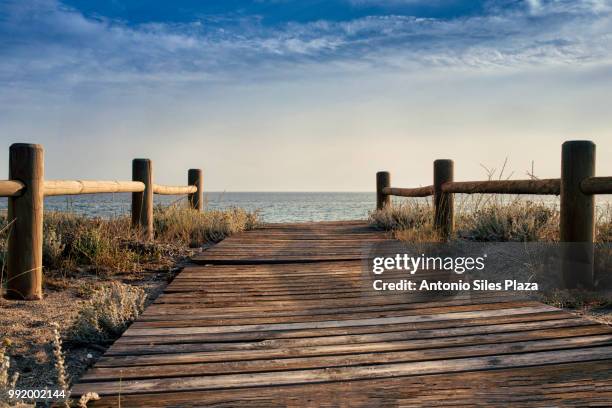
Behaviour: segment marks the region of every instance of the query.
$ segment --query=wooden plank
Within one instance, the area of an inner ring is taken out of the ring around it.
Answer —
[[[496,333],[523,332],[556,328],[570,328],[588,326],[601,327],[594,322],[590,322],[582,319],[563,319],[555,320],[515,323],[485,326],[422,330],[398,331],[368,334],[354,334],[331,336],[287,339],[272,339],[237,342],[239,341],[217,343],[211,342],[175,344],[139,344],[135,346],[123,343],[117,343],[110,347],[104,355],[108,356],[119,355],[152,354],[203,351],[207,348],[213,350],[263,349],[306,347],[326,345],[369,343],[377,343],[390,341],[424,339],[438,339],[453,336],[482,335]]]
[[[100,381],[115,380],[121,378],[125,380],[129,379],[183,377],[217,374],[281,371],[301,369],[345,367],[367,364],[393,363],[426,360],[430,361],[442,359],[510,354],[526,350],[530,352],[550,350],[567,349],[605,345],[612,345],[612,335],[576,337],[530,341],[521,341],[497,344],[463,345],[452,347],[423,349],[419,350],[379,352],[367,352],[351,355],[327,355],[312,357],[292,357],[280,359],[236,360],[225,360],[218,362],[154,365],[142,366],[123,366],[111,367],[101,366],[88,372],[81,380],[88,381]]]
[[[445,321],[422,322],[388,325],[335,328],[311,329],[284,331],[270,331],[231,333],[173,335],[169,336],[160,335],[124,336],[117,340],[114,344],[173,344],[207,342],[261,341],[268,339],[283,339],[317,337],[324,337],[378,333],[391,333],[401,331],[414,331],[436,329],[443,329],[450,330],[461,327],[495,326],[501,324],[517,322],[524,323],[562,319],[575,321],[576,317],[567,313],[559,311],[552,312],[466,319]]]
[[[501,302],[504,298],[487,297],[473,298],[468,295],[459,295],[448,300],[436,301],[425,298],[420,302],[380,302],[379,304],[367,305],[353,303],[334,308],[316,307],[306,310],[298,304],[289,305],[280,310],[275,306],[270,307],[260,306],[225,307],[221,308],[199,307],[192,305],[184,307],[168,304],[152,304],[142,315],[141,320],[147,320],[163,318],[164,316],[175,315],[180,319],[194,319],[204,317],[254,317],[265,310],[267,316],[292,316],[326,314],[336,314],[366,311],[400,310],[426,308],[444,306],[451,306],[465,304],[490,302],[494,300]],[[185,315],[187,309],[189,314]]]
[[[73,395],[79,395],[85,392],[95,392],[101,395],[114,394],[121,387],[122,394],[130,394],[157,391],[178,391],[254,387],[356,380],[379,378],[390,378],[403,376],[458,372],[516,367],[525,367],[572,362],[592,361],[612,359],[612,346],[600,346],[581,349],[572,349],[515,354],[438,360],[349,367],[273,372],[263,372],[252,374],[228,374],[212,376],[201,376],[174,378],[161,378],[142,380],[117,381],[80,383],[73,387]]]
[[[227,317],[223,318],[213,317],[195,317],[191,319],[176,319],[172,318],[154,319],[140,319],[131,326],[135,328],[156,327],[203,327],[223,325],[232,325],[253,324],[257,325],[286,323],[297,324],[304,322],[320,322],[333,321],[340,322],[346,320],[399,317],[419,315],[428,315],[446,311],[452,312],[493,310],[505,308],[537,306],[537,302],[528,302],[520,301],[518,302],[490,303],[476,303],[453,306],[446,306],[418,309],[394,310],[367,312],[355,312],[348,314],[322,314],[316,315],[312,314],[295,316],[261,317]]]
[[[159,407],[166,406],[192,406],[194,401],[207,406],[243,406],[256,407],[316,405],[312,398],[338,405],[344,402],[349,406],[444,406],[445,399],[455,406],[525,406],[525,400],[531,406],[572,406],[587,405],[584,401],[589,401],[591,405],[612,406],[612,393],[602,391],[610,382],[609,370],[612,360],[596,362],[559,364],[538,367],[503,369],[488,372],[484,376],[480,371],[354,381],[253,388],[238,388],[226,390],[192,391],[169,393],[148,393],[107,397],[91,405],[97,407],[117,407],[120,398],[121,406]],[[526,397],[531,395],[531,403]]]
[[[612,380],[609,376],[612,359],[612,329],[520,296],[497,292],[420,294],[416,293],[375,293],[371,287],[371,275],[363,269],[370,246],[388,239],[388,234],[373,231],[361,222],[333,222],[267,226],[263,229],[239,234],[204,252],[199,261],[216,265],[188,265],[142,315],[74,387],[74,395],[94,390],[105,397],[92,406],[135,406],[139,407],[208,405],[235,406],[304,406],[306,401],[317,407],[331,401],[346,401],[347,406],[378,406],[382,405],[423,406],[523,405],[603,404],[612,401]],[[450,279],[453,275],[435,273],[410,279]],[[390,271],[383,276],[389,281],[407,277],[402,271]]]
[[[539,332],[490,333],[483,335],[468,335],[456,337],[442,337],[434,339],[414,339],[399,341],[387,341],[375,343],[335,344],[329,345],[278,349],[266,348],[267,343],[235,350],[225,344],[204,344],[192,347],[202,349],[206,351],[189,351],[189,346],[184,353],[177,347],[175,353],[168,353],[136,355],[105,356],[98,361],[97,367],[148,365],[158,365],[178,363],[260,360],[266,359],[331,355],[350,355],[362,353],[407,350],[419,350],[466,345],[499,344],[507,342],[527,341],[541,339],[566,338],[594,335],[606,335],[611,333],[610,329],[602,325],[548,329],[543,329]]]

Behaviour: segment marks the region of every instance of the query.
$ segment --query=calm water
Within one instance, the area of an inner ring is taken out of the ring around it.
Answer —
[[[253,211],[258,209],[265,222],[285,222],[363,219],[367,218],[368,212],[375,207],[375,193],[276,193],[240,192],[224,193],[208,192],[205,196],[206,207],[210,209],[220,209],[232,207],[238,207]],[[49,197],[45,199],[45,210],[70,211],[92,216],[111,217],[129,213],[130,209],[131,194],[126,193],[118,194],[104,194]],[[156,196],[154,198],[156,204],[168,204],[187,199],[183,196]],[[7,199],[0,199],[0,209],[5,209],[7,205]]]
[[[279,192],[235,192],[227,193],[210,192],[205,195],[206,207],[210,209],[220,209],[232,207],[238,207],[253,211],[258,209],[265,222],[289,222],[364,219],[375,206],[375,193],[294,192],[289,193]],[[92,216],[112,217],[129,213],[131,194],[126,193],[106,194],[49,197],[45,199],[45,210],[70,211]],[[156,204],[169,204],[185,200],[186,196],[162,196],[156,195],[154,199]],[[554,205],[558,204],[558,197],[550,196],[525,196],[522,198]],[[462,207],[469,208],[470,200],[477,199],[476,196],[457,195],[456,200],[457,211]],[[497,195],[495,199],[507,203],[512,201],[515,196],[505,196]],[[609,196],[599,196],[597,200],[599,205],[605,205]],[[8,199],[0,197],[0,210],[6,209]],[[401,202],[403,198],[394,197],[394,201]]]

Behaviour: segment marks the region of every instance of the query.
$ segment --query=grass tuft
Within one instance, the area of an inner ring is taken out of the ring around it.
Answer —
[[[604,243],[612,243],[612,204],[607,204],[607,205],[599,209],[597,217],[596,230],[596,238],[597,242]]]
[[[378,229],[389,231],[393,232],[396,238],[408,242],[437,242],[439,238],[433,227],[433,210],[432,205],[428,202],[406,201],[398,205],[388,207],[381,210],[374,211],[369,214],[369,221],[370,225]]]
[[[517,198],[506,202],[499,200],[484,199],[469,200],[457,206],[455,220],[454,239],[481,242],[559,242],[559,211],[556,206]],[[429,202],[423,203],[418,201],[406,200],[400,204],[370,213],[369,222],[373,227],[393,232],[396,238],[408,242],[437,242],[438,238],[433,226],[433,208]],[[612,204],[598,208],[595,241],[601,243],[612,243]]]
[[[188,245],[192,247],[198,247],[208,243],[217,242],[232,234],[246,230],[255,228],[260,222],[258,213],[236,208],[198,212],[185,206],[174,205],[166,207],[159,206],[155,208],[155,243],[142,243],[137,233],[131,226],[131,220],[127,215],[110,219],[93,218],[66,212],[45,212],[43,224],[43,265],[46,270],[65,271],[73,271],[84,268],[98,272],[110,273],[130,271],[134,272],[141,271],[147,262],[158,262],[168,251],[168,246],[183,248]],[[6,264],[7,239],[10,232],[6,212],[0,214],[0,268],[3,278]]]
[[[111,281],[108,285],[94,292],[91,299],[87,301],[80,311],[68,335],[69,341],[80,343],[92,343],[96,344],[114,341],[144,309],[146,298],[145,292],[140,288],[115,281]]]
[[[260,222],[258,212],[251,212],[238,208],[230,208],[226,210],[209,210],[202,213],[180,205],[173,205],[165,207],[157,206],[154,210],[154,226],[156,233],[156,239],[165,242],[170,242],[197,247],[207,243],[218,242],[235,233],[255,228]]]
[[[556,209],[544,204],[527,201],[515,200],[511,205],[505,205],[493,202],[473,211],[468,211],[458,215],[456,230],[457,237],[471,241],[488,242],[524,242],[547,241],[558,241],[559,214]]]

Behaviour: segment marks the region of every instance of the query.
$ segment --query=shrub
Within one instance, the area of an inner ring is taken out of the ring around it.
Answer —
[[[82,343],[102,343],[112,341],[118,337],[127,327],[144,309],[146,298],[145,292],[139,288],[113,281],[106,286],[96,291],[79,312],[74,324],[70,330],[68,337],[70,341]]]
[[[45,267],[70,269],[80,265],[85,265],[110,271],[137,269],[138,254],[125,245],[126,240],[134,239],[134,235],[130,228],[129,220],[125,217],[120,217],[108,220],[81,216],[70,213],[51,212],[45,215],[43,242],[43,259]]]
[[[260,223],[258,212],[250,212],[237,208],[231,208],[227,210],[212,210],[201,212],[194,211],[186,206],[173,205],[168,207],[155,207],[155,215],[156,243],[142,243],[137,233],[131,227],[131,220],[127,215],[110,219],[93,218],[66,212],[45,212],[43,223],[43,264],[45,268],[53,270],[73,270],[81,266],[87,266],[96,270],[108,272],[138,271],[143,268],[142,262],[159,262],[163,256],[165,247],[157,244],[161,242],[175,247],[188,245],[196,247],[209,242],[217,242],[234,233],[254,228]],[[7,223],[6,212],[0,212],[0,271],[4,272],[7,244],[10,227]]]
[[[53,228],[49,228],[47,232],[43,234],[43,264],[50,268],[61,268],[63,256],[66,245],[62,240],[62,236]]]
[[[154,229],[158,240],[197,247],[209,242],[217,242],[235,233],[255,228],[260,222],[258,212],[251,212],[238,208],[232,208],[225,210],[209,210],[202,212],[195,211],[185,206],[173,205],[168,207],[157,206],[154,210]]]
[[[381,210],[377,210],[369,214],[369,221],[372,226],[378,229],[389,230],[403,230],[423,227],[432,225],[433,219],[433,211],[432,206],[428,204],[424,204],[412,201],[408,201],[399,205],[387,207]]]
[[[461,214],[457,224],[457,236],[464,239],[475,241],[490,241],[494,242],[501,241],[523,242],[528,241],[553,241],[558,240],[558,232],[559,216],[557,210],[543,204],[517,200],[510,205],[501,205],[492,203],[473,211]]]
[[[410,242],[437,242],[440,238],[438,233],[434,230],[433,223],[433,208],[429,202],[424,203],[415,201],[406,201],[397,206],[392,206],[379,210],[370,213],[369,218],[370,225],[378,229],[393,231],[395,237],[403,241]]]
[[[608,203],[608,205],[600,209],[598,216],[598,220],[596,228],[596,241],[603,243],[612,243],[612,205]]]

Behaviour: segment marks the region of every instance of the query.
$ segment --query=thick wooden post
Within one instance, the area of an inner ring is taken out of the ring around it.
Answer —
[[[434,226],[443,239],[448,239],[452,235],[454,224],[454,197],[452,193],[446,193],[442,191],[442,185],[447,182],[452,182],[454,178],[454,164],[452,160],[443,159],[434,161]]]
[[[23,193],[17,197],[10,197],[8,201],[8,219],[11,224],[8,247],[7,278],[7,298],[14,299],[37,300],[42,298],[42,249],[43,227],[44,179],[44,152],[42,146],[35,144],[25,144],[20,143],[11,145],[9,159],[9,179],[21,181],[25,186]]]
[[[188,185],[194,185],[198,188],[196,192],[188,195],[188,200],[190,204],[190,207],[199,211],[202,211],[203,207],[203,178],[201,169],[188,169]]]
[[[584,179],[595,175],[595,144],[590,141],[567,141],[562,146],[560,209],[560,239],[565,247],[563,265],[563,275],[565,283],[568,288],[583,287],[591,287],[593,283],[593,252],[595,213],[595,200],[593,195],[584,194],[579,186]]]
[[[385,171],[380,171],[382,172],[377,172],[376,177],[377,204],[377,209],[380,210],[387,207],[391,206],[391,196],[383,193],[383,189],[391,186],[390,173]]]
[[[132,193],[132,227],[141,229],[142,238],[146,240],[152,240],[154,236],[153,223],[153,172],[151,159],[134,159],[132,165],[132,180],[142,182],[146,185],[144,192]]]

